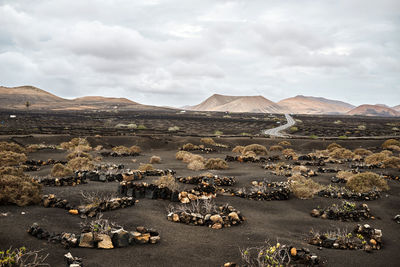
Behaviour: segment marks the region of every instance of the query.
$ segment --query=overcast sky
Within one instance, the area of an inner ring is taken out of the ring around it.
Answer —
[[[0,86],[33,85],[63,97],[72,98],[87,95],[97,95],[123,97],[145,104],[179,106],[198,103],[214,93],[237,95],[262,95],[271,100],[276,101],[299,94],[325,97],[349,102],[356,105],[367,103],[384,103],[392,106],[400,104],[400,0],[287,0],[283,1],[253,0],[231,1],[223,0],[46,0],[0,0]]]

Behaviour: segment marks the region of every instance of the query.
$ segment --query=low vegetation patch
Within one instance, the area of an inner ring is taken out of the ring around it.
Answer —
[[[241,154],[243,152],[244,148],[244,146],[235,146],[232,150],[232,152],[236,153],[240,153]]]
[[[349,178],[346,184],[346,187],[355,192],[361,193],[368,192],[374,189],[376,190],[383,191],[389,190],[389,187],[386,180],[382,177],[372,172],[366,172],[364,173],[355,174]]]
[[[393,145],[398,146],[400,147],[400,141],[395,139],[390,139],[386,140],[382,145],[382,148],[386,149],[387,148],[388,148]]]
[[[138,169],[140,169],[138,170],[144,172],[154,170],[154,168],[152,164],[143,164],[141,162]]]
[[[389,157],[385,159],[382,163],[382,167],[385,168],[400,168],[400,158],[398,157],[397,157],[391,156],[393,157]]]
[[[296,153],[293,149],[287,148],[288,149],[284,149],[282,152],[282,154],[286,157],[284,158],[290,159],[297,160],[298,157]]]
[[[298,174],[294,175],[288,179],[289,184],[289,188],[294,195],[298,198],[303,199],[310,199],[312,198],[325,187],[314,181],[310,178],[306,178]]]
[[[368,156],[372,154],[372,151],[362,148],[358,148],[354,150],[354,154],[364,157]]]
[[[0,266],[5,267],[23,267],[50,266],[49,264],[45,263],[48,256],[48,254],[44,255],[41,251],[29,251],[24,247],[19,248],[14,249],[10,248],[6,250],[0,252]]]
[[[329,156],[330,158],[338,160],[345,159],[345,160],[349,160],[353,159],[355,155],[352,151],[345,148],[336,148],[332,150],[327,149],[330,151]]]
[[[18,165],[27,161],[27,158],[25,154],[11,151],[0,151],[0,166],[14,166]]]
[[[156,180],[154,182],[155,185],[162,187],[166,187],[172,190],[173,191],[178,190],[179,186],[178,182],[176,181],[175,177],[169,174],[170,175],[166,175],[162,176]]]
[[[264,155],[264,156],[268,155],[268,152],[266,147],[262,145],[258,144],[252,144],[244,147],[242,153],[244,155],[248,152],[253,152],[257,155]]]
[[[196,171],[203,170],[206,168],[204,162],[200,160],[192,160],[194,161],[190,161],[187,166],[188,169]]]
[[[15,143],[1,142],[0,143],[0,151],[10,151],[18,153],[26,153],[25,148]]]
[[[342,146],[336,143],[332,143],[328,145],[326,149],[330,152],[331,152],[336,149],[338,148],[342,148]]]
[[[54,177],[68,177],[73,175],[74,173],[72,169],[60,163],[58,163],[54,165],[51,171],[51,176]]]
[[[120,146],[114,147],[112,148],[113,152],[114,152],[121,155],[126,154],[128,155],[133,154],[137,154],[141,153],[141,148],[139,146],[135,146],[135,145],[130,147]]]
[[[278,145],[286,147],[289,146],[291,146],[291,143],[288,141],[282,141],[278,143]]]
[[[67,160],[70,160],[78,157],[82,157],[87,158],[91,160],[94,158],[90,155],[90,154],[86,152],[81,152],[76,150],[72,152],[67,155]]]
[[[156,164],[161,163],[161,157],[157,156],[152,156],[149,161],[150,164]]]
[[[68,142],[64,142],[60,144],[61,148],[67,150],[75,150],[76,147],[80,146],[80,149],[87,148],[84,150],[89,149],[89,151],[91,147],[89,142],[84,138],[74,138]]]
[[[9,204],[15,204],[19,206],[23,206],[40,203],[41,198],[41,185],[34,181],[29,177],[25,175],[8,175],[2,175],[0,182],[0,205]]]
[[[74,171],[85,170],[89,171],[94,169],[94,166],[93,161],[88,158],[82,157],[77,157],[72,159],[67,163],[67,167],[73,170]]]
[[[382,164],[384,160],[385,160],[389,157],[387,153],[381,152],[379,153],[375,153],[370,155],[365,158],[365,163],[368,165],[378,165]]]
[[[202,143],[210,145],[216,145],[217,143],[211,138],[201,138],[200,141]]]
[[[269,151],[273,152],[271,151],[281,151],[285,149],[281,146],[279,145],[274,145],[270,147],[269,150]]]
[[[223,169],[228,169],[229,167],[228,163],[224,160],[220,158],[209,158],[205,164],[205,167],[208,169],[212,169],[216,170]]]

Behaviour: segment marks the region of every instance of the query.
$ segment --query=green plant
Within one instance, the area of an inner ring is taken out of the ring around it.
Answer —
[[[348,136],[344,135],[342,135],[337,138],[341,139],[348,139]]]
[[[40,255],[42,251],[29,251],[24,247],[14,249],[10,248],[4,251],[0,251],[0,267],[25,267],[50,266],[50,265],[45,263],[46,259],[47,259],[48,255]]]
[[[313,139],[318,139],[318,136],[313,134],[314,135],[310,135],[310,138]]]
[[[169,127],[168,130],[170,132],[176,132],[180,130],[180,127],[176,126],[171,126],[173,127]]]
[[[293,126],[291,127],[290,127],[289,131],[290,133],[294,133],[298,131],[299,130],[298,127],[294,126]]]
[[[218,130],[217,129],[214,133],[214,135],[220,136],[218,135],[223,135],[223,132]]]
[[[140,130],[144,130],[148,128],[144,125],[142,124],[141,124],[139,125],[138,125],[137,129]]]

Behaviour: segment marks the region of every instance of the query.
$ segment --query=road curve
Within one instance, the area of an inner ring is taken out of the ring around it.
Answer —
[[[288,114],[285,114],[285,115],[287,122],[287,123],[278,127],[262,131],[266,135],[277,137],[284,137],[288,135],[286,134],[279,133],[282,131],[296,124],[295,120]]]

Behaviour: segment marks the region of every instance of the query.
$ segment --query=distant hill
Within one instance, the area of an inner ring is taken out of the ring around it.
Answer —
[[[292,113],[301,114],[343,114],[353,109],[354,107],[353,105],[340,101],[327,99],[320,97],[315,97],[298,95],[298,96],[293,97],[282,100],[277,103],[279,105],[283,108],[288,110]]]
[[[168,109],[160,107],[143,105],[124,98],[112,98],[97,96],[90,96],[78,98],[70,100],[59,97],[43,90],[32,86],[8,87],[0,86],[0,109],[26,109],[26,102],[30,103],[30,109],[35,110],[108,110],[112,109],[127,110],[148,110],[155,109],[153,110]]]
[[[275,103],[269,100],[262,96],[230,96],[226,95],[214,94],[201,103],[197,105],[190,107],[186,107],[187,109],[199,111],[211,111],[234,112],[241,112],[264,113],[283,113],[286,111]]]
[[[346,113],[349,115],[355,115],[374,116],[400,116],[400,112],[388,107],[380,105],[362,105],[355,108],[348,112]]]
[[[391,108],[395,110],[399,112],[400,112],[400,105],[398,105]]]

